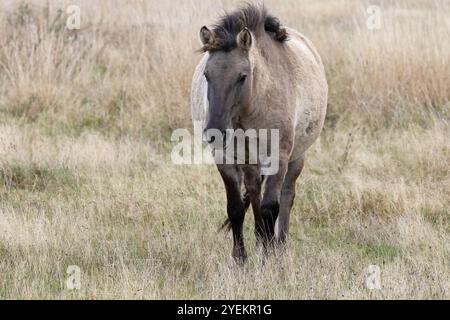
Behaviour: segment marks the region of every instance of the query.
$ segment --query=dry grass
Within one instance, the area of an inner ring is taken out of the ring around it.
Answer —
[[[222,183],[215,169],[209,166],[177,166],[170,163],[170,133],[173,128],[190,127],[189,96],[191,75],[199,58],[197,34],[201,25],[213,22],[223,8],[232,9],[237,2],[189,1],[168,2],[136,0],[127,2],[110,0],[97,2],[77,1],[82,11],[82,30],[70,32],[64,28],[66,1],[4,2],[0,7],[0,279],[0,298],[235,298],[450,298],[450,54],[450,3],[446,1],[376,1],[382,10],[382,29],[367,30],[365,9],[371,2],[349,1],[267,1],[270,8],[288,25],[297,28],[313,40],[324,60],[330,87],[330,105],[324,133],[308,154],[306,169],[298,183],[299,192],[294,205],[289,248],[284,255],[273,255],[264,263],[254,243],[250,213],[246,223],[246,236],[251,258],[243,270],[230,261],[231,235],[215,232],[226,214]],[[76,264],[82,269],[81,290],[70,291],[65,288],[67,266]],[[365,285],[367,266],[374,264],[381,266],[381,290],[369,290]]]

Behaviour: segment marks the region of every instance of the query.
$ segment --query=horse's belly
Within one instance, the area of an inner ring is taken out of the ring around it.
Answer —
[[[302,96],[298,101],[295,107],[294,130],[294,145],[290,160],[295,160],[303,156],[305,152],[317,139],[322,130],[325,118],[327,106],[327,87],[325,82],[325,85],[316,85],[316,90],[312,90],[312,92],[306,93],[304,89]]]

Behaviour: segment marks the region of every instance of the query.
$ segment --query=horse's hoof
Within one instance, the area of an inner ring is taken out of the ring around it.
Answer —
[[[244,251],[243,253],[241,252],[239,253],[233,252],[233,258],[237,265],[243,266],[245,263],[247,259],[247,255]]]

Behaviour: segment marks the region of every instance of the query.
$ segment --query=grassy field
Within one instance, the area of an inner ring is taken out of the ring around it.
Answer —
[[[189,99],[190,83],[195,65],[200,60],[198,34],[201,25],[212,24],[224,9],[233,9],[237,1],[112,1],[35,1],[3,1],[0,7],[0,298],[120,299],[125,298],[269,298],[392,299],[403,298],[450,299],[450,37],[450,1],[337,1],[267,1],[268,8],[287,25],[298,29],[314,42],[324,61],[330,90],[328,114],[322,136],[308,153],[304,172],[298,181],[298,193],[292,213],[289,246],[284,254],[274,254],[264,261],[254,242],[252,214],[248,212],[245,227],[250,262],[242,269],[231,260],[231,234],[216,231],[226,216],[223,183],[214,167],[205,165],[179,166],[170,163],[171,133],[175,128],[191,128]],[[66,30],[67,5],[75,3],[81,8],[81,30]],[[379,5],[381,16],[380,30],[366,27],[368,5]],[[81,272],[79,289],[69,291],[67,267],[77,265]],[[381,287],[375,288],[366,285],[371,264],[379,266]]]

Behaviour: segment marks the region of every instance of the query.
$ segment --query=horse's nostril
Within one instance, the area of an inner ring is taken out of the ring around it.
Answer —
[[[204,132],[204,141],[209,144],[212,144],[215,140],[216,138],[212,129],[205,129]]]
[[[212,145],[216,148],[218,148],[222,146],[222,140],[223,142],[227,141],[227,136],[229,136],[226,129],[209,128],[204,130],[203,135],[203,141],[208,144]]]

